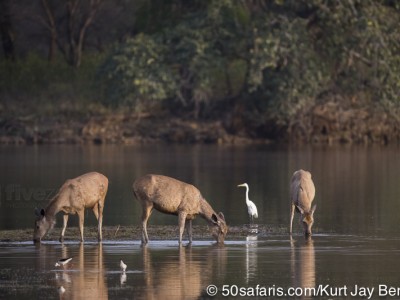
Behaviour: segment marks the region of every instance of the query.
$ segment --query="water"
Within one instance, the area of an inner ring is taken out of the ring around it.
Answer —
[[[291,297],[287,295],[290,287],[309,287],[320,288],[318,298],[325,299],[367,298],[370,290],[372,300],[389,292],[387,287],[399,287],[398,278],[400,246],[400,184],[400,153],[397,147],[286,148],[270,146],[232,147],[210,146],[180,146],[151,145],[138,147],[122,146],[68,146],[0,147],[0,230],[33,228],[33,207],[45,207],[48,201],[64,180],[92,170],[104,173],[111,180],[104,213],[104,225],[134,225],[139,223],[140,210],[131,193],[131,186],[134,179],[146,173],[160,173],[181,179],[197,186],[216,211],[223,211],[229,225],[241,225],[249,222],[244,201],[245,189],[235,187],[244,181],[250,185],[250,199],[256,203],[260,216],[257,222],[272,227],[287,226],[289,219],[289,180],[294,170],[304,168],[312,172],[316,188],[315,234],[311,240],[306,240],[298,233],[291,241],[288,235],[271,234],[238,238],[228,238],[224,248],[216,247],[211,240],[196,240],[191,248],[178,249],[176,241],[151,241],[149,247],[141,248],[138,239],[126,242],[105,241],[101,247],[91,240],[83,245],[73,242],[62,245],[54,240],[36,247],[29,242],[0,244],[0,299],[59,298],[58,287],[65,287],[62,299],[160,299],[190,299],[207,298],[207,286],[214,284],[218,289],[217,297],[221,299],[226,292],[231,296],[245,294],[249,296],[268,291],[272,297],[310,299],[309,295]],[[150,219],[150,224],[177,224],[176,217],[154,213]],[[74,257],[71,265],[64,269],[54,267],[55,260],[68,256]],[[122,274],[118,269],[120,257],[128,264],[128,273]],[[93,226],[96,220],[89,213],[84,221],[87,226]],[[400,295],[393,290],[393,299],[399,299]],[[299,223],[295,221],[295,231],[300,232]],[[196,223],[205,224],[200,218]]]
[[[177,248],[176,241],[152,241],[148,247],[141,248],[138,242],[116,243],[112,241],[106,241],[101,245],[88,243],[84,245],[69,243],[62,245],[58,243],[48,243],[37,246],[25,243],[0,245],[0,299],[8,299],[15,297],[22,299],[31,299],[33,295],[40,299],[55,299],[59,297],[58,287],[66,288],[62,299],[195,299],[207,296],[207,287],[214,284],[218,289],[217,298],[223,298],[223,295],[257,295],[262,296],[263,289],[268,290],[271,298],[277,298],[280,292],[286,294],[291,292],[302,293],[300,289],[289,291],[293,287],[329,287],[329,290],[321,291],[317,298],[328,299],[342,288],[341,299],[350,298],[356,287],[374,288],[373,299],[377,299],[379,295],[379,286],[398,287],[398,279],[400,238],[384,239],[354,236],[330,235],[316,235],[312,240],[306,241],[303,237],[297,236],[291,242],[287,237],[279,236],[241,239],[227,242],[225,247],[217,247],[207,241],[195,242],[192,247]],[[65,267],[58,268],[53,265],[60,257],[73,257],[71,263]],[[122,273],[119,269],[119,261],[121,257],[128,266],[127,273]],[[297,298],[311,298],[306,296]]]

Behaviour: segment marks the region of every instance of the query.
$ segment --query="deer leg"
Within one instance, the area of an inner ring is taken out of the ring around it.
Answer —
[[[64,214],[63,217],[63,225],[60,238],[59,240],[62,244],[64,241],[64,236],[66,229],[69,216],[68,214]]]
[[[192,220],[186,220],[186,229],[189,241],[189,244],[192,244]]]
[[[295,209],[295,205],[292,201],[291,205],[290,218],[290,224],[289,233],[292,234],[293,219],[294,217]]]
[[[149,240],[147,232],[147,222],[152,212],[153,206],[151,205],[146,206],[144,203],[142,214],[142,245],[146,245],[147,244]]]
[[[98,240],[99,242],[102,241],[102,228],[103,216],[104,202],[99,202],[97,206],[98,206]]]
[[[183,212],[180,212],[179,215],[179,244],[181,247],[182,243],[182,237],[184,232],[186,219],[187,214]]]
[[[81,242],[84,242],[83,234],[84,230],[84,209],[82,209],[82,210],[78,212],[79,224],[79,229],[81,238]]]

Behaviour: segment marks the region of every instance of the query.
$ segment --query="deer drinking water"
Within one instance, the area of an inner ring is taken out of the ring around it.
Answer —
[[[179,219],[179,245],[181,245],[185,224],[189,238],[189,243],[192,243],[192,221],[198,214],[206,219],[212,227],[212,233],[218,244],[222,244],[227,233],[228,228],[225,221],[224,216],[221,212],[217,214],[203,197],[198,189],[192,185],[180,181],[170,177],[159,175],[148,174],[136,180],[133,184],[133,191],[137,199],[140,203],[142,207],[142,245],[148,244],[147,222],[153,210],[154,209],[167,214],[177,215]]]
[[[293,221],[295,210],[301,214],[300,219],[304,229],[304,233],[308,236],[312,234],[312,226],[314,222],[313,216],[317,205],[311,206],[315,196],[315,187],[311,177],[311,173],[300,169],[300,170],[295,171],[292,177],[290,186],[291,200],[290,225],[290,234],[292,234],[292,229]]]
[[[102,241],[102,226],[104,202],[108,187],[108,178],[101,174],[96,172],[92,172],[80,176],[76,178],[68,180],[63,184],[55,197],[51,199],[48,206],[44,209],[34,211],[38,217],[35,223],[34,234],[33,238],[34,242],[40,242],[43,237],[50,229],[54,227],[56,219],[56,214],[61,211],[64,211],[63,222],[63,226],[59,242],[63,242],[69,215],[77,213],[79,218],[79,226],[82,243],[84,239],[83,236],[84,212],[86,208],[92,209],[98,221],[98,240]]]

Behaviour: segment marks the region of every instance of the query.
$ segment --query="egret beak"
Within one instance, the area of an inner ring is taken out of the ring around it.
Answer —
[[[240,184],[236,187],[244,187],[246,185],[244,184]]]

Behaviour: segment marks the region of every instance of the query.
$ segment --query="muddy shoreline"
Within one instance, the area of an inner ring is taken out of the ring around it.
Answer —
[[[184,144],[224,144],[231,145],[285,143],[336,144],[400,144],[400,119],[396,111],[392,111],[355,99],[349,100],[338,96],[334,96],[320,101],[313,106],[299,112],[289,120],[282,123],[266,116],[262,122],[248,116],[242,108],[230,110],[218,119],[201,120],[175,116],[166,113],[162,114],[140,114],[111,112],[83,117],[69,117],[61,115],[46,116],[12,117],[5,115],[0,115],[0,144],[123,144],[127,145],[161,143]]]
[[[103,228],[103,240],[114,241],[122,241],[129,240],[140,241],[141,235],[139,226],[107,226]],[[149,225],[148,230],[149,240],[178,240],[178,227],[171,225]],[[4,243],[9,242],[23,242],[32,241],[33,233],[33,229],[29,228],[28,229],[10,230],[0,230],[0,242]],[[287,227],[281,226],[273,226],[261,224],[257,224],[257,236],[278,235],[287,234]],[[244,238],[252,233],[247,224],[242,226],[230,226],[226,239]],[[210,240],[212,238],[206,225],[193,225],[193,240]],[[65,241],[79,241],[79,231],[77,227],[68,227],[65,234]],[[85,227],[84,237],[86,241],[97,241],[97,229],[94,227]],[[54,228],[42,241],[58,241],[61,230],[61,228]],[[186,240],[186,233],[183,239]]]

